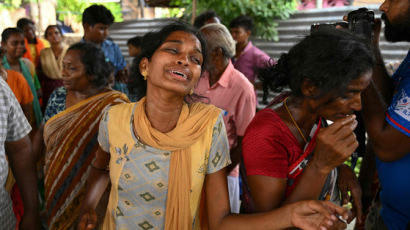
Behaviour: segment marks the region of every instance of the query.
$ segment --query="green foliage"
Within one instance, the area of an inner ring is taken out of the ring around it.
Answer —
[[[37,0],[0,0],[0,11],[3,10],[14,10],[18,8],[22,5],[26,4],[27,3],[34,2]]]
[[[86,0],[57,0],[57,12],[59,15],[59,20],[64,20],[65,17],[69,16],[74,15],[74,17],[77,22],[81,22],[82,16],[82,12],[88,7],[94,3],[90,2]],[[121,4],[119,3],[112,2],[108,2],[106,3],[99,3],[97,4],[103,5],[109,9],[114,16],[115,20],[115,22],[119,22],[123,21]]]
[[[360,156],[357,160],[356,165],[354,171],[357,177],[359,176],[361,166],[363,158],[361,157]],[[345,163],[346,165],[351,166],[351,156]]]
[[[295,11],[297,4],[297,0],[230,0],[226,1],[218,0],[198,0],[197,9],[197,15],[207,10],[212,9],[219,15],[225,25],[228,25],[231,20],[240,15],[246,15],[253,18],[255,22],[255,28],[254,35],[266,39],[272,40],[277,40],[278,36],[277,27],[278,25],[275,20],[288,18],[291,13]],[[190,19],[192,12],[192,0],[174,0],[170,3],[176,7],[185,8],[184,17],[186,20]]]
[[[4,9],[5,9],[9,10],[18,8],[22,2],[22,0],[2,0],[0,4],[0,11]]]

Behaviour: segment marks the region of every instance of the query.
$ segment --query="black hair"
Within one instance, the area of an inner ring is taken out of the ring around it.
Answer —
[[[84,65],[85,69],[88,79],[92,85],[98,88],[102,88],[106,87],[109,81],[109,77],[112,71],[112,67],[107,64],[105,56],[101,49],[93,43],[85,42],[80,42],[72,45],[68,48],[67,52],[71,50],[78,50],[80,53],[80,62]]]
[[[17,28],[21,29],[22,31],[24,27],[29,24],[35,25],[34,21],[31,20],[27,18],[22,18],[18,20],[17,23]]]
[[[114,17],[110,11],[105,6],[101,5],[94,4],[84,10],[82,17],[82,24],[87,24],[93,26],[98,23],[100,23],[106,25],[111,25],[114,21]]]
[[[133,45],[135,47],[141,47],[142,39],[142,37],[140,36],[137,36],[133,37],[127,40],[127,45]]]
[[[254,25],[253,19],[250,17],[245,15],[241,15],[232,20],[229,25],[229,28],[236,28],[241,27],[248,31],[253,31]]]
[[[215,11],[211,10],[209,10],[202,13],[195,18],[193,26],[198,29],[199,29],[204,25],[207,20],[214,18],[218,18],[218,16]]]
[[[135,58],[132,65],[129,78],[129,90],[130,94],[135,95],[135,98],[140,99],[146,95],[147,83],[143,78],[140,72],[139,65],[140,61],[144,58],[151,59],[156,50],[160,47],[167,37],[172,33],[176,31],[182,31],[190,33],[196,36],[200,42],[202,51],[203,61],[201,68],[203,71],[206,59],[206,43],[203,37],[200,32],[190,25],[183,22],[176,21],[164,26],[161,30],[154,32],[149,32],[143,36],[142,41],[141,51],[140,55]],[[199,97],[196,95],[187,95],[184,101],[191,102]]]
[[[9,39],[11,35],[16,34],[22,34],[20,35],[24,36],[24,34],[22,30],[18,28],[14,27],[10,27],[3,30],[3,31],[1,35],[2,39],[1,42],[4,43],[2,42],[6,43],[8,39]]]
[[[61,28],[57,25],[49,25],[46,29],[44,33],[44,38],[47,38],[47,33],[49,29],[53,28],[57,28],[59,32],[61,35],[62,37],[63,35]]]
[[[298,96],[303,96],[301,89],[302,83],[307,80],[321,91],[319,97],[335,89],[342,91],[353,80],[358,78],[363,74],[372,69],[375,61],[370,44],[365,40],[355,35],[348,31],[343,31],[332,28],[328,28],[311,34],[307,36],[301,41],[290,49],[287,54],[282,54],[277,64],[258,71],[258,78],[263,82],[264,99],[266,100],[269,89],[275,92],[279,92],[285,88],[289,87],[293,95]]]

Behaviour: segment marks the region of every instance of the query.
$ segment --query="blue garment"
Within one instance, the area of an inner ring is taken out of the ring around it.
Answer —
[[[115,68],[115,74],[119,71],[124,69],[126,66],[126,62],[124,58],[118,45],[113,42],[114,41],[108,40],[107,39],[101,44],[101,48],[107,60],[113,64]]]
[[[101,45],[101,49],[103,52],[106,58],[106,62],[110,62],[113,64],[115,71],[115,75],[121,70],[125,69],[125,68],[127,64],[124,58],[118,45],[113,42],[113,41],[107,39],[106,38]],[[113,88],[118,91],[122,92],[128,96],[129,94],[127,84],[118,82],[115,79],[115,83]],[[81,42],[85,42],[84,37],[81,41]]]
[[[50,118],[66,109],[66,98],[67,92],[65,88],[64,87],[60,87],[53,91],[49,98],[45,111],[43,119],[43,123],[45,124]]]
[[[376,158],[376,164],[382,189],[380,197],[382,203],[381,216],[386,226],[391,230],[404,230],[410,222],[410,151],[407,155],[396,161],[390,162],[383,162]],[[388,109],[386,119],[389,124],[401,132],[410,137],[410,50],[407,56],[393,76],[392,78],[394,82],[396,91],[391,104]]]

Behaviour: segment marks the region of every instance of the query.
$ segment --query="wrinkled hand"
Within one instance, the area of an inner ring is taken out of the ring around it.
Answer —
[[[346,221],[349,223],[353,220],[353,218],[357,216],[357,222],[360,224],[362,221],[363,216],[362,215],[362,205],[361,200],[362,192],[358,181],[352,169],[348,166],[343,164],[339,168],[339,174],[337,182],[338,187],[341,192],[342,201],[343,205],[349,203],[347,202],[352,201],[353,206],[352,211],[353,215]],[[351,197],[349,197],[348,192],[349,190],[351,194]]]
[[[38,213],[36,213],[24,212],[23,216],[19,225],[19,229],[22,230],[35,230],[40,229],[40,219]]]
[[[77,228],[79,230],[90,230],[95,228],[97,223],[97,216],[95,211],[93,210],[88,210],[80,216],[80,219]]]
[[[346,117],[336,121],[331,125],[325,128],[321,128],[318,134],[317,139],[317,143],[312,161],[323,172],[327,174],[332,170],[340,165],[351,156],[351,155],[358,146],[358,141],[357,143],[356,137],[353,131],[357,126],[356,115],[350,115]]]
[[[346,224],[340,221],[336,216],[337,215],[344,219],[349,219],[349,214],[347,210],[328,201],[319,201],[311,200],[309,201],[304,201],[291,204],[292,208],[291,213],[291,221],[293,226],[303,229],[310,230],[319,229],[323,230],[328,229],[342,229],[346,228]]]

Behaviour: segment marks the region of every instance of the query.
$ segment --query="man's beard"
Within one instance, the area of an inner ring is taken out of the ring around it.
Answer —
[[[406,41],[410,41],[410,8],[409,10],[409,14],[405,14],[405,16],[400,22],[395,24],[396,25],[392,25],[386,16],[384,12],[381,17],[385,23],[385,29],[384,31],[386,40],[392,42]]]

